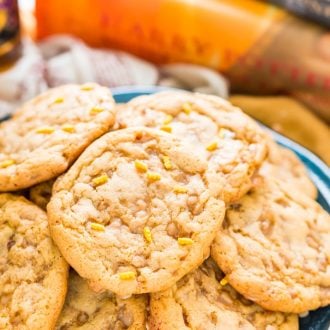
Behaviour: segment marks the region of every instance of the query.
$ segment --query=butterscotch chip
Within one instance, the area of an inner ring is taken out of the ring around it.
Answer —
[[[0,194],[0,329],[53,329],[62,307],[66,293],[68,266],[51,239],[49,233],[47,217],[45,212],[24,198],[9,194]]]
[[[229,283],[239,292],[267,309],[286,312],[301,313],[330,304],[330,216],[312,199],[289,184],[270,178],[258,177],[252,190],[238,202],[229,207],[221,230],[217,233],[216,238],[212,246],[212,256],[224,272]]]
[[[55,180],[49,180],[36,185],[30,188],[29,193],[29,199],[43,210],[46,210],[47,205],[49,202],[51,197],[53,184],[54,184]]]
[[[89,144],[110,129],[114,122],[114,103],[109,89],[92,83],[93,90],[88,91],[82,91],[79,85],[66,85],[52,89],[24,104],[15,114],[12,118],[0,124],[0,164],[11,162],[10,166],[0,166],[0,191],[13,191],[30,187],[39,183],[56,177],[63,173]],[[89,110],[94,107],[105,109],[100,113],[90,114]]]
[[[208,165],[177,139],[156,129],[140,128],[131,128],[108,133],[90,145],[66,173],[56,181],[51,200],[47,207],[49,220],[54,240],[69,263],[80,275],[96,286],[116,293],[121,296],[128,296],[135,293],[152,292],[168,288],[190,271],[202,263],[209,253],[209,247],[224,217],[224,203],[211,196],[204,176]],[[107,174],[108,180],[106,184],[95,187],[92,179],[102,174]],[[96,221],[105,228],[103,232],[91,230],[89,224]],[[188,187],[187,193],[179,195],[172,190],[176,185]],[[172,169],[168,170],[164,167],[162,158],[165,154],[171,159]],[[193,244],[179,245],[178,240],[181,236],[193,240]],[[141,171],[136,167],[138,159],[148,168],[148,172]],[[150,180],[150,173],[157,174],[157,180]]]
[[[132,297],[128,299],[121,299],[109,292],[97,293],[93,292],[88,286],[86,281],[80,277],[72,269],[69,279],[68,292],[64,306],[56,326],[56,330],[71,330],[84,329],[88,330],[111,329],[115,329],[142,330],[146,329],[146,297],[143,295]]]
[[[229,285],[219,286],[219,282],[223,275],[212,260],[208,259],[203,265],[193,272],[187,275],[174,285],[171,289],[158,293],[151,294],[150,309],[150,329],[167,330],[213,329],[256,329],[260,330],[265,329],[277,329],[298,330],[298,315],[267,311],[253,302],[246,299],[238,293]]]
[[[174,91],[169,91],[136,98],[120,108],[117,115],[117,127],[147,126],[152,128],[165,129],[170,128],[171,134],[179,138],[196,151],[201,158],[208,162],[208,170],[206,176],[212,195],[218,197],[226,202],[231,202],[237,200],[247,192],[252,186],[251,178],[266,157],[267,145],[264,133],[252,119],[247,116],[240,110],[219,97],[194,93]]]

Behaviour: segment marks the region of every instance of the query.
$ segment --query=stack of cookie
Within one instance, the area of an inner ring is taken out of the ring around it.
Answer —
[[[108,89],[94,84],[70,85],[53,89],[27,103],[9,120],[0,125],[0,192],[0,284],[0,329],[286,329],[298,329],[298,314],[330,304],[330,217],[315,201],[316,190],[299,160],[289,151],[278,147],[251,118],[218,97],[174,91],[139,97],[117,109]]]

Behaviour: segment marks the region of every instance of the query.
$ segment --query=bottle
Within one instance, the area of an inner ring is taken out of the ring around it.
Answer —
[[[200,64],[220,71],[229,78],[233,92],[258,94],[285,93],[293,95],[301,100],[330,122],[330,34],[328,30],[311,22],[305,21],[286,12],[280,8],[262,1],[250,0],[134,0],[116,1],[94,0],[71,0],[69,7],[66,0],[36,0],[37,33],[40,38],[56,33],[69,33],[81,38],[93,46],[119,48],[159,64],[181,62]]]
[[[17,0],[0,0],[0,71],[4,71],[11,67],[20,56],[21,54],[20,25],[19,22],[19,17]]]

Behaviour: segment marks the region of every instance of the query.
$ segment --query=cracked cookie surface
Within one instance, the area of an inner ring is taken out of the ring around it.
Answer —
[[[114,102],[108,88],[93,84],[86,85],[66,85],[52,89],[26,103],[16,112],[12,118],[0,124],[0,191],[12,191],[26,188],[55,177],[64,172],[69,166],[91,142],[109,130],[114,122]]]
[[[269,150],[268,159],[264,162],[260,168],[259,172],[262,176],[275,178],[279,180],[293,185],[294,188],[299,190],[309,196],[313,199],[316,199],[317,195],[317,190],[314,184],[310,178],[309,178],[307,170],[304,165],[294,153],[290,150],[282,147],[278,145],[273,141],[269,141]]]
[[[199,155],[208,162],[209,170],[206,177],[213,195],[219,197],[226,202],[231,202],[238,199],[251,188],[251,177],[265,158],[267,148],[264,139],[264,133],[252,119],[247,116],[240,110],[221,98],[214,96],[186,92],[170,91],[136,98],[121,107],[118,111],[116,128],[122,128],[134,126],[145,126],[160,129],[179,138],[196,149]]]
[[[87,279],[95,289],[107,289],[122,296],[155,291],[168,288],[190,271],[201,264],[208,256],[211,243],[222,222],[224,215],[224,203],[210,195],[205,178],[207,163],[196,155],[192,149],[170,135],[149,128],[132,128],[108,133],[89,146],[65,175],[58,179],[54,185],[52,198],[47,208],[53,238],[68,261],[82,277]]]
[[[253,302],[246,299],[225,282],[224,276],[212,259],[208,259],[195,271],[187,275],[178,282],[170,289],[163,292],[151,294],[150,305],[150,330],[186,330],[197,329],[201,330],[232,329],[255,329],[262,330],[266,329],[287,330],[298,330],[298,319],[297,315],[267,311]]]
[[[243,295],[268,309],[286,312],[302,313],[308,310],[312,310],[330,303],[330,216],[315,201],[290,185],[268,178],[258,177],[252,190],[238,202],[229,206],[222,228],[217,234],[211,250],[211,254],[225,274],[230,284]]]
[[[142,295],[136,296],[125,300],[117,297],[109,292],[100,293],[96,293],[89,288],[86,281],[80,277],[75,271],[71,270],[68,285],[68,292],[64,306],[56,326],[56,330],[101,330],[116,329],[121,330],[125,329],[132,330],[142,330],[146,329],[146,313],[147,301],[146,296]]]
[[[0,194],[0,328],[9,330],[20,329],[53,329],[64,302],[66,291],[68,266],[49,236],[47,217],[45,212],[24,198],[8,194]]]

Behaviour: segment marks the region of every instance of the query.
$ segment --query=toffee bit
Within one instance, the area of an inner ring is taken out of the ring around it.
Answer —
[[[69,133],[74,133],[75,131],[75,127],[71,125],[64,125],[62,128],[63,131]]]
[[[187,193],[188,191],[188,189],[186,187],[182,186],[174,186],[173,191],[178,194]]]
[[[84,85],[80,87],[80,90],[85,91],[90,91],[94,89],[94,87],[89,85]]]
[[[206,150],[209,151],[213,151],[217,149],[218,148],[218,144],[216,141],[211,143],[207,146],[206,145]]]
[[[184,246],[193,244],[194,241],[190,238],[186,237],[179,237],[178,240],[179,245],[180,245]]]
[[[56,98],[53,102],[53,104],[59,104],[64,102],[64,98],[63,97],[60,97]]]
[[[102,232],[106,231],[105,230],[105,229],[104,225],[97,223],[92,222],[91,224],[91,228],[94,230]]]
[[[172,122],[173,118],[173,116],[171,115],[166,115],[166,116],[163,122],[164,125],[167,125]]]
[[[171,133],[172,131],[172,127],[168,125],[164,125],[160,127],[160,130],[164,131],[168,133]]]
[[[149,227],[145,227],[143,231],[143,233],[145,240],[149,243],[153,242],[152,241],[152,235],[151,231]]]
[[[91,115],[103,112],[105,109],[101,107],[97,106],[94,106],[94,107],[90,109],[90,114],[93,114]]]
[[[138,160],[135,160],[134,164],[136,169],[141,172],[147,172],[148,168],[148,166],[144,163]]]
[[[0,168],[6,168],[15,164],[15,161],[11,159],[7,159],[9,160],[5,160],[1,162],[0,163]]]
[[[152,182],[159,181],[161,179],[161,175],[159,173],[153,172],[148,172],[147,175],[148,180]]]
[[[173,168],[172,163],[169,157],[168,156],[164,156],[160,159],[162,159],[163,165],[166,170],[171,170]]]
[[[119,278],[122,280],[132,280],[136,278],[136,276],[135,272],[131,271],[129,271],[125,272],[119,273]]]
[[[50,127],[40,127],[42,128],[38,128],[36,131],[36,133],[41,134],[52,134],[55,130],[54,128]]]
[[[185,114],[189,115],[192,111],[192,109],[191,105],[187,102],[182,105],[182,110]]]
[[[103,184],[107,182],[108,180],[108,176],[105,174],[103,174],[93,179],[92,181],[95,186],[98,186]]]

